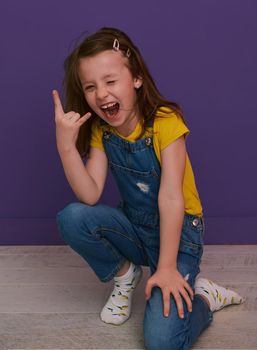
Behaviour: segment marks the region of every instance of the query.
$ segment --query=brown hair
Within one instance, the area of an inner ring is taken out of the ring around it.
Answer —
[[[87,155],[89,151],[89,146],[91,135],[91,127],[94,120],[98,117],[89,106],[86,101],[78,73],[78,67],[80,58],[88,57],[113,48],[114,39],[118,39],[121,52],[126,56],[128,60],[128,66],[133,77],[141,77],[143,81],[142,86],[137,90],[137,101],[139,114],[142,119],[142,131],[138,138],[142,137],[146,130],[148,121],[155,117],[156,111],[163,106],[168,107],[175,112],[184,120],[183,113],[180,106],[176,103],[168,100],[163,97],[158,90],[154,81],[141,55],[139,50],[125,33],[120,30],[115,28],[104,27],[99,30],[82,41],[69,55],[65,60],[64,64],[65,72],[65,76],[63,81],[65,92],[65,110],[68,111],[74,110],[82,115],[89,111],[93,114],[80,128],[76,146],[82,158]],[[127,57],[126,52],[130,48],[130,55]]]

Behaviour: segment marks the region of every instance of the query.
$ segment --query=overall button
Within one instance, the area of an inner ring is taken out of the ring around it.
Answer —
[[[199,219],[195,218],[192,222],[193,225],[196,226],[199,224]]]
[[[110,137],[110,133],[108,131],[104,131],[103,134],[104,138],[107,139]]]
[[[147,146],[151,145],[152,140],[150,139],[152,138],[149,137],[145,138],[145,142]]]

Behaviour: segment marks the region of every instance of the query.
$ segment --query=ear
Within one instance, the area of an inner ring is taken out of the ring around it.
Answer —
[[[137,90],[138,89],[142,86],[143,82],[143,81],[141,77],[136,77],[138,78],[134,78],[134,86]]]

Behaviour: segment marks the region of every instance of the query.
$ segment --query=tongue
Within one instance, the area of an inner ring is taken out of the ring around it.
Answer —
[[[119,109],[119,105],[118,103],[113,106],[109,108],[104,111],[106,116],[109,118],[114,118],[117,113]]]

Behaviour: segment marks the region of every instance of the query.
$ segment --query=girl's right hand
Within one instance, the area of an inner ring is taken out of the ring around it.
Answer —
[[[76,146],[76,142],[78,137],[79,130],[81,126],[85,122],[90,118],[91,114],[90,112],[86,113],[84,116],[80,117],[80,114],[73,111],[66,113],[64,112],[60,98],[58,92],[55,90],[52,91],[55,108],[55,112],[56,134],[56,139],[58,151],[68,151]]]

